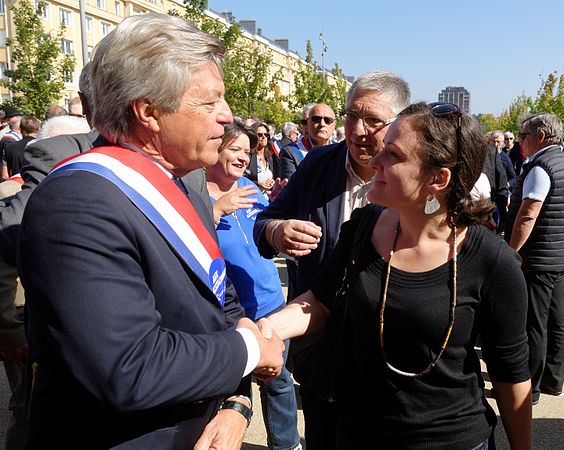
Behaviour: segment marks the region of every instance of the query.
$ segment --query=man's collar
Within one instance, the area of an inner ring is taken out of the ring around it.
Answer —
[[[562,146],[560,146],[556,144],[551,144],[544,147],[543,147],[537,151],[532,155],[525,160],[525,163],[529,163],[553,147],[559,147],[562,151]]]

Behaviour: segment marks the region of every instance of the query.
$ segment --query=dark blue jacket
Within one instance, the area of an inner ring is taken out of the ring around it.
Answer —
[[[340,143],[314,149],[306,156],[290,179],[289,183],[277,198],[263,211],[258,215],[254,229],[254,238],[260,253],[263,257],[271,258],[275,256],[276,252],[267,242],[264,235],[264,230],[269,220],[276,219],[292,219],[309,220],[320,226],[322,230],[322,236],[317,248],[308,255],[298,259],[298,273],[295,286],[295,296],[305,292],[309,287],[309,283],[321,265],[328,257],[335,246],[339,236],[343,196],[346,186],[346,172],[345,165],[347,150],[345,141]]]
[[[25,288],[28,335],[34,382],[30,406],[32,448],[57,448],[106,449],[122,444],[120,448],[151,449],[191,449],[224,397],[237,390],[248,357],[243,339],[233,328],[243,313],[229,281],[224,310],[215,297],[177,256],[157,230],[117,187],[100,176],[82,171],[67,171],[51,175],[38,186],[29,199],[22,223],[19,270]],[[205,225],[215,237],[214,225],[203,201],[189,188],[188,195]]]

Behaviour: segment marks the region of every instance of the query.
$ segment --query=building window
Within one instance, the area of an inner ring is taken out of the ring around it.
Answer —
[[[88,33],[92,33],[93,29],[93,20],[91,17],[87,16],[86,17],[86,29]]]
[[[121,16],[121,2],[119,1],[115,1],[114,8],[114,12],[116,16]]]
[[[111,26],[110,24],[105,22],[101,22],[101,32],[103,37],[104,37],[109,34],[111,30]]]
[[[97,7],[100,9],[105,10],[106,8],[106,0],[97,0]]]
[[[0,14],[4,14],[5,12],[5,7],[4,0],[1,0],[0,3]]]
[[[0,62],[0,79],[5,79],[7,78],[5,75],[5,71],[8,67],[6,62]]]
[[[45,20],[48,20],[49,18],[49,3],[44,3],[42,8],[40,12],[40,17]],[[38,0],[35,0],[35,9],[38,10]]]
[[[72,25],[72,13],[71,11],[66,9],[60,8],[59,11],[59,16],[60,24],[66,27],[71,27]]]
[[[64,54],[72,54],[73,52],[73,42],[69,40],[65,39],[62,39],[61,42],[61,52]]]
[[[74,72],[69,70],[65,70],[63,73],[63,78],[64,82],[69,83],[73,83],[74,81]]]
[[[88,61],[90,61],[92,56],[93,48],[92,46],[88,46]]]
[[[132,9],[132,13],[135,14],[144,14],[144,11],[137,7],[133,6]]]
[[[6,46],[6,31],[4,30],[0,30],[0,48],[5,48]]]

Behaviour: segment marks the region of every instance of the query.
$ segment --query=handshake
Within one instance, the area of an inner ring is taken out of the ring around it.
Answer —
[[[258,364],[253,372],[256,378],[265,381],[271,380],[279,376],[284,363],[283,361],[284,343],[278,335],[268,319],[260,319],[256,324],[247,318],[241,318],[237,324],[237,328],[246,328],[252,331],[259,345],[260,351],[260,359]]]

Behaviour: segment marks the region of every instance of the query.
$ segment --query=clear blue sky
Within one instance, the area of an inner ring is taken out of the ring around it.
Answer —
[[[389,70],[402,76],[411,86],[413,100],[435,101],[439,92],[447,86],[463,86],[471,92],[472,113],[491,113],[498,115],[521,93],[534,96],[540,86],[540,74],[546,75],[555,70],[564,74],[564,0],[535,1],[531,0],[344,0],[284,0],[275,2],[248,0],[209,0],[209,7],[216,11],[231,11],[237,20],[254,19],[269,39],[288,38],[292,49],[304,57],[307,39],[311,40],[316,61],[321,62],[321,45],[319,34],[323,32],[329,48],[325,56],[325,66],[331,68],[337,61],[345,74],[355,76],[374,70]]]

